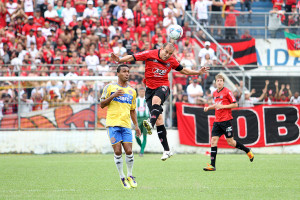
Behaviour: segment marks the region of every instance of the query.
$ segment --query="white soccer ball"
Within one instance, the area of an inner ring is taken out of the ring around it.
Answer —
[[[169,38],[176,40],[180,39],[181,38],[183,34],[183,30],[181,26],[179,25],[171,25],[168,30],[168,34]]]

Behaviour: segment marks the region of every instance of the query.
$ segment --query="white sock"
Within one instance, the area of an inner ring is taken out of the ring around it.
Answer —
[[[134,161],[134,157],[133,153],[130,155],[126,155],[125,162],[126,160],[127,170],[127,177],[132,176],[132,173]]]
[[[120,176],[120,178],[125,178],[125,176],[123,170],[123,162],[122,155],[118,155],[114,154],[114,160],[118,171]]]

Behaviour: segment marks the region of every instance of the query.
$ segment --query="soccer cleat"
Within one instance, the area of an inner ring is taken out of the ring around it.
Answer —
[[[216,168],[209,164],[206,165],[208,166],[202,169],[205,171],[216,171]]]
[[[171,157],[173,154],[171,151],[165,151],[164,150],[163,155],[161,158],[162,161],[164,161]]]
[[[247,154],[251,162],[253,162],[254,158],[254,155],[252,151],[250,150]]]
[[[143,121],[143,125],[146,129],[147,130],[147,134],[150,135],[152,134],[152,130],[153,128],[150,122],[150,119],[145,120]]]
[[[127,180],[125,178],[121,178],[121,183],[123,187],[123,188],[128,189],[132,188],[131,187]]]
[[[134,178],[136,177],[130,176],[126,178],[128,179],[127,180],[132,188],[136,188],[137,187],[137,183]]]

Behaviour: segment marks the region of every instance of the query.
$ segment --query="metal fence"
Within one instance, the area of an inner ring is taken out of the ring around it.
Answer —
[[[0,130],[92,130],[104,128],[105,124],[106,109],[100,109],[100,98],[104,86],[114,78],[109,76],[79,76],[75,78],[65,77],[46,77],[32,76],[22,77],[18,76],[14,77],[9,76],[0,78]],[[279,67],[261,67],[254,69],[248,70],[248,67],[241,67],[245,70],[238,70],[228,67],[229,71],[220,66],[212,66],[209,74],[198,76],[183,76],[176,72],[170,73],[169,77],[171,88],[171,93],[170,98],[164,103],[164,112],[165,122],[167,127],[176,127],[176,102],[185,102],[205,106],[213,103],[212,93],[216,88],[214,81],[214,76],[221,72],[226,78],[226,86],[233,91],[233,93],[241,107],[249,107],[259,104],[298,104],[297,92],[300,91],[300,70],[296,67],[287,67],[283,69]],[[131,76],[129,82],[134,88],[144,87],[142,81],[143,71],[131,70]],[[190,97],[197,91],[187,88],[194,84],[195,79],[196,84],[201,86],[203,92],[195,96],[197,97]]]
[[[203,26],[207,29],[212,36],[217,39],[238,39],[247,32],[253,37],[257,39],[262,38],[262,39],[277,38],[284,38],[284,31],[299,34],[299,30],[300,26],[299,21],[299,13],[286,13],[282,14],[282,11],[278,11],[277,13],[255,12],[250,13],[246,12],[211,12],[213,11],[208,12],[207,18],[199,19],[196,12],[187,11],[186,20],[190,21],[190,26],[199,30],[196,24],[191,21],[193,20],[188,20],[189,16],[194,16],[197,21]],[[233,22],[227,23],[227,17],[234,18]]]

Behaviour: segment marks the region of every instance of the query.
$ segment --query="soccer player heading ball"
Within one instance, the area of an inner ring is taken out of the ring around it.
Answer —
[[[224,87],[224,78],[221,74],[217,74],[215,78],[217,86],[217,90],[213,94],[215,104],[204,108],[204,112],[215,109],[215,121],[213,125],[212,133],[211,146],[211,164],[202,169],[205,171],[215,171],[216,169],[215,165],[217,152],[217,146],[219,138],[224,134],[225,134],[227,142],[230,146],[237,148],[246,152],[251,162],[254,160],[254,156],[250,149],[244,146],[244,145],[233,139],[233,132],[231,122],[233,118],[231,109],[238,107],[236,100],[232,93],[228,88]]]
[[[164,125],[163,115],[162,114],[163,110],[162,105],[167,99],[170,93],[170,86],[168,78],[168,73],[173,69],[180,72],[181,74],[190,75],[201,75],[207,72],[208,67],[203,67],[198,71],[187,69],[180,65],[178,61],[174,58],[173,53],[175,49],[174,45],[171,43],[165,43],[161,49],[157,50],[153,50],[145,51],[132,55],[128,55],[122,58],[117,57],[116,55],[112,53],[111,58],[118,63],[129,62],[136,60],[137,61],[145,61],[145,77],[144,82],[146,86],[146,94],[145,98],[150,112],[150,119],[144,121],[143,124],[147,130],[148,134],[152,134],[152,130],[156,124],[158,136],[164,149],[163,155],[160,159],[164,161],[173,155],[171,151],[170,151],[166,135],[167,135],[166,129]]]

